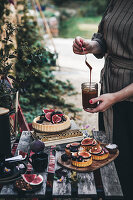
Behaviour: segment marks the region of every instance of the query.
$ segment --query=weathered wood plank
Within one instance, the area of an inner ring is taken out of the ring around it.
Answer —
[[[92,196],[93,197],[97,195],[95,183],[93,172],[88,172],[90,173],[77,173],[78,181],[78,196],[83,196],[83,195],[91,197],[89,196]]]
[[[113,162],[109,163],[109,164],[105,166],[100,169],[101,177],[103,185],[105,196],[106,197],[111,197],[111,199],[115,198],[116,196],[118,200],[119,196],[120,198],[124,196],[123,195],[119,179],[117,173],[114,162]]]
[[[18,147],[17,147],[15,155],[17,155],[19,149],[20,150],[26,152],[28,152],[30,148],[30,143],[32,140],[31,133],[27,131],[23,131],[19,141]]]
[[[106,198],[109,198],[114,199],[112,198],[122,199],[123,197],[123,195],[120,183],[117,172],[115,166],[114,161],[112,161],[112,162],[108,164],[101,168],[100,169],[101,177],[103,185],[104,193]],[[104,143],[108,143],[106,136],[104,132],[94,131],[93,130],[93,134],[94,138]]]
[[[69,182],[67,183],[65,179],[62,183],[58,183],[57,180],[54,180],[53,183],[53,196],[59,196],[57,197],[67,196],[71,196],[71,183]],[[60,167],[57,162],[58,158],[61,154],[62,153],[57,151],[56,153],[56,157],[55,170],[59,169]],[[68,169],[67,171],[68,175],[70,178],[70,173],[71,173]]]

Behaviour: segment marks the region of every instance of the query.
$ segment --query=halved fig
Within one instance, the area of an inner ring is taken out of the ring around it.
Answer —
[[[31,183],[37,176],[37,174],[23,174],[21,175],[25,182],[27,183]]]
[[[81,143],[81,145],[92,145],[94,140],[94,139],[89,137],[84,139],[83,139]]]
[[[47,112],[45,115],[46,120],[50,122],[51,120],[51,113],[53,112]]]
[[[91,154],[89,152],[85,152],[81,151],[83,152],[78,152],[78,155],[84,157],[82,158],[86,158],[86,159],[91,157]]]
[[[49,112],[54,112],[56,110],[52,109],[43,109],[43,111],[45,114]]]
[[[80,145],[80,143],[71,143],[70,146],[73,147],[79,147]]]
[[[61,117],[55,114],[55,115],[52,116],[52,123],[56,124],[57,123],[61,122],[62,118],[61,120]]]
[[[95,146],[91,148],[89,152],[92,154],[98,154],[102,152],[102,148],[99,144],[98,146]]]
[[[31,182],[30,181],[30,185],[38,185],[42,183],[43,181],[43,177],[41,175],[37,175],[39,176],[36,176],[34,180]]]

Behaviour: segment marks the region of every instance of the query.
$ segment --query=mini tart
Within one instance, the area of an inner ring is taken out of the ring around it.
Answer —
[[[70,146],[70,151],[73,152],[77,152],[80,147],[80,143],[76,142],[75,143],[71,143]]]
[[[109,154],[108,150],[104,148],[100,147],[100,144],[99,146],[91,149],[88,151],[91,153],[93,161],[94,160],[103,160],[107,158],[108,158]]]
[[[67,144],[65,148],[65,152],[69,158],[70,157],[71,157],[70,144]]]
[[[65,148],[65,151],[68,156],[71,157],[72,152],[78,152],[78,151],[80,147],[80,143],[78,143],[74,142],[76,143],[67,144]]]
[[[79,152],[77,153],[72,153],[72,156],[71,161],[72,165],[76,166],[77,167],[87,167],[91,165],[92,163],[92,158],[90,153],[88,152]]]
[[[70,118],[66,115],[63,116],[66,118],[66,121],[60,123],[54,124],[49,123],[51,124],[40,124],[35,121],[38,121],[40,118],[40,116],[36,117],[33,121],[32,123],[32,127],[36,130],[40,132],[56,132],[65,130],[69,128],[70,126]]]
[[[90,137],[83,139],[81,143],[81,146],[87,151],[88,151],[93,147],[91,146],[96,146],[97,145],[97,141],[93,138]]]

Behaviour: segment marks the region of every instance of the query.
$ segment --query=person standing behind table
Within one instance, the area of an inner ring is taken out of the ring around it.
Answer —
[[[104,67],[101,72],[101,94],[99,97],[91,99],[90,103],[95,104],[93,103],[99,102],[98,106],[88,112],[92,113],[99,112],[99,130],[105,131],[110,142],[116,143],[119,147],[120,153],[118,157],[115,161],[117,170],[119,176],[123,191],[124,195],[124,199],[128,200],[133,199],[131,189],[133,174],[132,166],[133,150],[133,85],[133,0],[111,0],[107,8],[99,25],[98,32],[93,34],[91,42],[80,37],[76,37],[73,43],[73,53],[82,55],[90,53],[94,54],[97,58],[101,58],[105,57],[105,63]]]

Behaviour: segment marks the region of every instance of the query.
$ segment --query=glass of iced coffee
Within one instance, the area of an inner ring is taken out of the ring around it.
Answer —
[[[90,99],[95,98],[98,96],[98,84],[94,82],[86,82],[81,84],[82,94],[82,101],[83,109],[86,110],[86,111],[96,107],[97,105],[97,103],[93,104],[90,104],[89,101]]]

